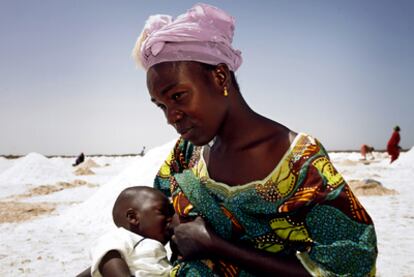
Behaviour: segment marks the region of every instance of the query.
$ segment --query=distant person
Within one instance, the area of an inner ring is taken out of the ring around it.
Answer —
[[[391,163],[397,159],[398,159],[400,152],[401,148],[399,145],[400,140],[400,136],[399,131],[400,133],[400,128],[399,126],[395,126],[394,129],[394,131],[392,135],[387,144],[387,150],[388,154],[392,157],[391,158],[390,164]]]
[[[139,186],[128,188],[122,191],[116,200],[112,212],[114,223],[118,228],[101,236],[91,250],[92,266],[78,275],[78,277],[91,276],[95,277],[100,276],[169,276],[171,266],[167,258],[167,253],[164,245],[171,239],[170,224],[172,219],[173,211],[172,207],[167,197],[159,191],[151,187]]]
[[[372,160],[373,159],[374,159],[373,153],[371,153],[375,150],[374,147],[364,144],[361,147],[360,152],[363,160],[366,160],[367,158],[367,154],[370,154]]]
[[[144,145],[143,148],[140,153],[139,155],[142,156],[146,155],[145,154],[146,147]]]
[[[74,164],[72,165],[75,166],[76,166],[84,162],[85,158],[85,156],[83,152],[77,157],[77,158]]]

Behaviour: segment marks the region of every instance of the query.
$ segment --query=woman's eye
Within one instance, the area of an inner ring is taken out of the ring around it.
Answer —
[[[165,105],[161,104],[156,104],[158,108],[162,109],[160,110],[165,110]]]
[[[176,101],[177,100],[178,100],[183,97],[184,93],[185,92],[178,92],[173,94],[172,94],[171,98]]]

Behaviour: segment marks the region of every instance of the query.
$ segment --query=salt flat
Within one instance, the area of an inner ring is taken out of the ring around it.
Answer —
[[[0,235],[0,276],[73,276],[89,266],[88,250],[97,236],[112,228],[111,211],[113,203],[119,192],[126,187],[136,185],[151,185],[158,168],[175,143],[170,142],[148,152],[144,157],[94,157],[93,160],[100,166],[91,168],[95,175],[75,175],[72,165],[73,159],[61,158],[48,159],[36,152],[15,160],[8,160],[0,157]],[[364,162],[360,160],[359,153],[329,153],[335,165],[347,180],[373,179],[379,181],[387,188],[396,190],[397,194],[358,197],[373,218],[377,232],[379,253],[377,268],[378,276],[414,276],[414,203],[411,191],[414,184],[414,149],[408,152],[402,153],[400,159],[390,166],[386,153],[374,153],[375,160]],[[15,219],[20,214],[29,216]],[[7,204],[9,208],[4,210],[1,206]],[[17,210],[12,212],[10,207]]]

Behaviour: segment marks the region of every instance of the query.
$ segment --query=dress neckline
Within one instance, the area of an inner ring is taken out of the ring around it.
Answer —
[[[243,188],[251,186],[253,184],[265,184],[279,169],[283,163],[290,154],[295,147],[298,141],[301,137],[306,135],[303,133],[298,133],[288,148],[285,153],[275,167],[266,177],[260,180],[254,180],[247,183],[231,186],[225,183],[217,181],[210,177],[208,170],[207,164],[204,158],[204,151],[206,146],[202,146],[200,153],[200,161],[205,169],[204,172],[205,176],[199,176],[201,177],[205,177],[209,180],[213,182],[217,185],[224,187],[228,190],[236,190],[243,189]]]

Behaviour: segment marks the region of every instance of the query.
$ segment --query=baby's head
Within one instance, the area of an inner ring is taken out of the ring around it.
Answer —
[[[167,197],[159,191],[153,188],[144,186],[134,186],[126,189],[122,191],[116,200],[113,209],[113,219],[116,226],[121,227],[147,238],[153,239],[165,244],[168,242],[171,236],[169,227],[173,214],[173,209]]]

